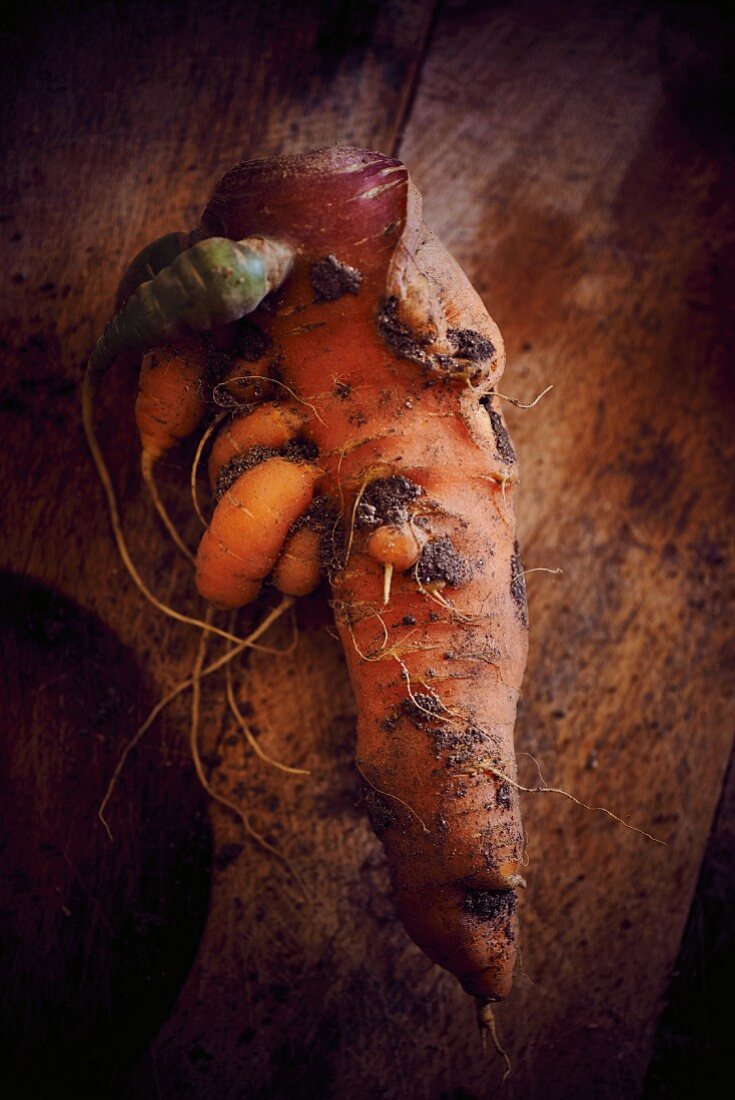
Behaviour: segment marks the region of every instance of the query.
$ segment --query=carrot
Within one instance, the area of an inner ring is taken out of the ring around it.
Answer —
[[[133,563],[124,538],[109,472],[95,433],[94,406],[97,390],[111,364],[118,358],[155,347],[163,347],[196,333],[218,328],[220,335],[230,336],[232,323],[255,309],[266,296],[289,276],[294,253],[289,243],[261,236],[235,241],[217,236],[203,239],[204,233],[195,231],[190,234],[167,234],[142,250],[128,268],[117,291],[118,311],[97,341],[88,362],[82,386],[82,413],[85,435],[108,502],[114,534],[122,560],[138,589],[153,605],[172,618],[197,625],[209,632],[228,635],[208,622],[194,620],[163,604],[146,586]],[[142,470],[158,512],[180,550],[193,561],[191,553],[178,536],[155,489],[152,473],[153,453],[143,453]]]
[[[320,582],[322,570],[321,557],[322,533],[317,529],[306,524],[292,532],[286,540],[282,553],[272,573],[271,580],[275,587],[285,595],[296,596],[305,596],[314,590]]]
[[[223,466],[256,446],[279,449],[296,436],[302,427],[306,418],[304,409],[292,402],[269,403],[261,405],[248,415],[235,417],[220,429],[211,451],[208,467],[210,486],[214,489]]]
[[[263,236],[252,236],[238,241],[211,236],[179,252],[169,266],[164,267],[129,293],[118,290],[118,300],[124,303],[95,345],[85,373],[85,394],[92,395],[114,360],[122,354],[168,345],[191,334],[225,326],[253,311],[267,294],[287,278],[293,261],[293,250],[287,243]],[[148,247],[154,251],[158,242]]]
[[[183,555],[193,562],[193,556],[180,537],[158,492],[154,474],[154,465],[175,445],[192,434],[207,413],[207,402],[202,388],[207,364],[207,350],[201,337],[191,337],[166,347],[148,351],[143,357],[140,371],[138,395],[135,408],[135,416],[141,440],[141,471],[158,514],[174,542]]]
[[[142,446],[142,465],[149,468],[178,443],[192,434],[208,410],[201,383],[206,369],[207,351],[201,338],[191,338],[163,348],[150,351],[143,355],[135,413]]]
[[[254,374],[252,364],[238,357],[230,359],[230,365],[217,387],[216,396],[217,403],[227,407],[231,406],[240,407],[254,404],[272,397],[274,388],[273,382],[265,375]]]
[[[277,399],[224,426],[211,449],[210,474],[218,500],[196,556],[199,593],[219,606],[237,607],[255,598],[267,576],[286,593],[310,592],[327,562],[336,616],[358,705],[357,765],[365,784],[365,806],[387,852],[398,908],[408,931],[430,957],[451,972],[478,1001],[481,1023],[492,1028],[488,1005],[509,993],[517,947],[517,898],[524,852],[513,742],[515,711],[528,649],[524,576],[514,532],[515,455],[494,395],[505,364],[502,337],[461,270],[422,221],[420,197],[401,162],[377,153],[340,148],[240,164],[220,181],[202,217],[201,240],[131,295],[95,350],[86,381],[91,392],[105,366],[149,315],[146,286],[157,286],[162,320],[149,344],[172,342],[192,330],[228,325],[246,313],[254,356],[243,358],[230,328],[220,342],[236,365],[225,376],[235,386],[235,370],[268,380]],[[267,304],[219,302],[213,288],[226,240],[280,242],[279,276],[270,281]],[[171,270],[186,267],[196,248],[203,301],[175,298]]]
[[[197,555],[197,585],[201,594],[220,607],[239,607],[256,597],[263,579],[271,572],[290,528],[311,503],[315,482],[322,472],[312,464],[291,462],[279,456],[274,456],[244,472],[224,491],[208,529],[201,541]]]
[[[145,246],[131,261],[118,285],[115,301],[116,310],[120,311],[130,298],[142,284],[151,280],[160,272],[168,267],[185,251],[203,237],[198,230],[191,233],[174,232],[166,234]]]
[[[331,576],[337,619],[358,704],[357,762],[366,784],[366,805],[388,853],[399,909],[409,932],[430,957],[451,971],[482,1004],[508,995],[516,955],[518,886],[522,885],[523,838],[516,790],[489,767],[514,781],[513,724],[528,642],[525,594],[512,517],[515,459],[499,409],[482,407],[503,371],[502,337],[460,269],[421,222],[420,199],[401,163],[377,154],[341,149],[239,165],[218,185],[203,218],[203,228],[238,237],[249,231],[298,239],[299,251],[291,277],[265,310],[253,313],[281,366],[281,379],[298,394],[316,402],[320,418],[307,425],[325,472],[322,488],[342,509],[346,554]]]

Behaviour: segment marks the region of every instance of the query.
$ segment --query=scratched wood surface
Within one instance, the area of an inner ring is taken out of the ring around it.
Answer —
[[[529,574],[532,649],[518,728],[518,748],[537,757],[545,778],[667,840],[666,849],[551,794],[525,798],[530,863],[523,907],[523,971],[497,1022],[515,1067],[504,1094],[519,1097],[640,1096],[664,993],[687,915],[732,739],[733,381],[725,373],[733,335],[727,315],[732,233],[723,41],[710,11],[647,5],[428,3],[218,3],[26,8],[6,30],[2,128],[6,149],[0,230],[3,242],[3,533],[4,766],[5,942],[2,1000],[20,1067],[41,1090],[64,1074],[85,1093],[149,1097],[492,1097],[501,1079],[499,1059],[482,1057],[468,999],[408,941],[393,912],[382,849],[367,827],[351,762],[355,710],[323,597],[310,599],[268,637],[285,655],[254,654],[236,670],[238,692],[267,751],[312,773],[295,779],[255,762],[235,734],[216,681],[204,690],[201,737],[212,781],[246,803],[255,824],[305,881],[308,905],[288,867],[247,840],[236,818],[203,799],[189,768],[187,699],[173,706],[133,757],[109,808],[112,844],[94,815],[119,752],[155,700],[191,670],[198,638],[146,606],[120,567],[78,419],[77,390],[83,360],[106,318],[120,270],[141,245],[166,230],[192,227],[218,174],[243,156],[307,149],[337,141],[399,151],[424,193],[427,218],[466,267],[506,336],[510,361],[503,392],[528,400],[551,382],[555,389],[533,410],[507,409],[524,476],[518,506],[526,567],[563,568],[563,577]],[[132,420],[135,378],[121,370],[111,375],[98,417],[135,560],[156,592],[185,611],[198,609],[189,577],[152,517],[139,478]],[[161,487],[185,533],[197,536],[183,490],[192,449],[183,448],[164,467]],[[535,766],[521,757],[522,775],[534,785]]]

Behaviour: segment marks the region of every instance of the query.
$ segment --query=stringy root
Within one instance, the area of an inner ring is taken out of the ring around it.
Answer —
[[[188,688],[192,689],[190,740],[191,756],[198,780],[210,798],[236,814],[249,837],[260,847],[277,858],[290,873],[306,901],[311,901],[308,889],[292,863],[254,827],[246,810],[238,803],[215,788],[205,772],[199,749],[199,720],[201,701],[201,680],[224,667],[230,674],[232,661],[248,647],[254,648],[255,639],[264,633],[294,602],[285,596],[280,603],[249,636],[204,668],[208,636],[206,629],[201,632],[191,676],[181,681],[155,705],[145,720],[125,747],[119,759],[98,810],[98,817],[111,841],[113,837],[105,812],[129,757],[165,707]],[[297,775],[309,775],[307,770],[288,767],[274,760],[264,753],[251,733],[247,739],[261,759],[287,773]],[[284,651],[271,651],[286,654],[293,651],[293,643]],[[208,622],[213,612],[209,608],[204,621]]]
[[[173,522],[160,496],[155,479],[153,458],[149,452],[144,451],[141,458],[141,472],[154,507],[164,527],[177,548],[189,563],[194,567],[195,561],[194,555],[184,542]]]
[[[637,827],[630,824],[610,810],[603,806],[595,806],[585,803],[569,792],[561,788],[544,785],[536,787],[529,787],[520,784],[497,768],[489,761],[480,761],[477,766],[478,770],[490,773],[523,793],[549,793],[561,795],[580,807],[591,812],[599,812],[607,816],[627,829],[640,835],[659,845],[667,846],[667,842]]]
[[[215,788],[205,772],[199,749],[199,720],[201,700],[201,682],[204,662],[208,641],[207,633],[202,631],[199,642],[191,679],[192,691],[190,735],[190,750],[196,773],[202,788],[213,800],[234,813],[240,820],[247,834],[257,845],[280,861],[291,875],[306,901],[310,903],[311,897],[302,878],[290,860],[264,837],[253,825],[248,814],[243,806]],[[286,771],[304,774],[301,769],[288,769],[281,765],[276,765]],[[231,669],[231,663],[226,666]]]
[[[83,425],[88,444],[107,502],[112,529],[119,555],[132,581],[144,597],[160,612],[178,621],[198,628],[201,632],[192,674],[181,681],[156,704],[121,753],[98,809],[98,816],[111,842],[113,835],[105,813],[130,755],[164,709],[188,688],[192,689],[190,737],[191,758],[200,784],[212,799],[237,815],[249,837],[284,864],[308,902],[309,893],[301,877],[288,859],[254,827],[246,810],[232,799],[215,788],[205,772],[199,749],[199,721],[202,679],[224,667],[226,671],[226,695],[229,707],[248,744],[261,760],[289,775],[309,775],[308,770],[288,766],[274,759],[263,750],[249,728],[237,704],[232,677],[232,661],[248,647],[281,656],[293,652],[298,639],[294,621],[294,639],[284,651],[257,645],[257,641],[282,614],[293,606],[293,598],[286,596],[247,637],[242,638],[213,624],[213,608],[208,608],[203,619],[185,615],[159,600],[146,585],[131,558],[123,532],[112,480],[94,430],[94,387],[86,376],[82,388]],[[181,538],[159,494],[154,477],[154,464],[150,455],[144,452],[141,461],[142,475],[155,510],[176,547],[191,564],[195,564],[194,556]],[[223,417],[219,415],[201,437],[190,474],[190,486],[193,505],[198,517],[207,526],[195,493],[198,467],[205,445]],[[214,634],[233,644],[222,656],[204,668],[208,637]]]
[[[483,1053],[487,1053],[487,1036],[489,1035],[496,1053],[501,1056],[505,1064],[505,1068],[500,1085],[501,1089],[512,1072],[512,1065],[509,1056],[501,1044],[498,1035],[494,1014],[491,1007],[491,1003],[479,998],[476,1003],[477,1007],[477,1020],[483,1048]]]
[[[154,707],[121,753],[98,810],[98,817],[112,842],[113,836],[105,812],[129,757],[162,711],[179,695],[194,685],[195,679],[193,674],[173,687]],[[276,620],[292,605],[293,601],[290,597],[284,597],[276,608],[272,610],[248,637],[239,641],[223,655],[206,667],[197,671],[196,679],[200,685],[202,678],[210,675],[228,664],[247,648],[263,648],[256,646],[257,638],[263,635]],[[282,651],[268,650],[272,653],[281,653],[290,651]],[[203,637],[207,636],[206,629],[201,632]],[[212,612],[207,611],[207,620]],[[205,627],[209,624],[205,621]]]

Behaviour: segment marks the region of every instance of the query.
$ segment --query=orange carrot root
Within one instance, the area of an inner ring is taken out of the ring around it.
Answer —
[[[244,353],[239,332],[226,335],[231,369],[211,394],[216,405],[274,399],[229,421],[214,440],[209,461],[210,481],[218,499],[195,558],[198,591],[216,606],[234,608],[254,599],[268,576],[286,593],[305,594],[319,582],[321,558],[327,559],[336,617],[358,706],[357,753],[370,820],[385,846],[399,910],[408,931],[429,957],[450,971],[487,1008],[483,1019],[501,1053],[489,1004],[510,992],[518,935],[517,896],[525,853],[513,743],[515,712],[528,649],[524,573],[514,535],[515,456],[495,396],[504,365],[503,338],[463,273],[422,221],[420,197],[399,160],[361,150],[339,148],[240,164],[221,180],[202,218],[203,236],[288,241],[289,271],[248,320],[267,355]],[[151,462],[200,423],[202,412],[189,381],[200,368],[197,351],[179,345],[167,360],[159,351],[145,363],[137,416]],[[173,408],[171,418],[143,392],[153,376]],[[332,519],[308,523],[316,484]],[[196,701],[204,657],[202,650],[192,682]],[[199,757],[193,720],[192,752]]]
[[[501,335],[457,265],[422,223],[420,198],[399,161],[364,151],[338,149],[239,165],[219,184],[203,218],[203,228],[239,238],[252,231],[298,239],[299,251],[289,280],[252,319],[264,334],[272,361],[279,363],[277,390],[319,406],[305,428],[318,451],[323,491],[343,520],[335,529],[330,571],[334,604],[359,710],[357,755],[370,784],[365,799],[374,825],[385,845],[401,914],[410,933],[431,958],[455,973],[469,993],[487,998],[506,996],[510,988],[517,934],[516,887],[520,885],[524,847],[517,790],[491,773],[468,775],[472,763],[492,756],[499,771],[514,779],[513,724],[527,648],[525,587],[513,531],[513,500],[506,483],[516,480],[515,461],[500,410],[479,404],[501,379],[504,357]],[[219,602],[236,599],[245,568],[238,559],[262,554],[257,540],[274,529],[263,514],[252,532],[239,515],[220,542],[218,563],[202,591]],[[273,568],[271,548],[249,566],[247,576],[253,584]],[[272,458],[242,477],[262,471],[264,493]],[[200,560],[210,558],[210,540],[200,549]]]
[[[221,469],[234,458],[257,446],[278,450],[297,435],[306,420],[305,410],[293,402],[269,402],[258,407],[246,416],[239,416],[232,419],[219,431],[211,451],[208,467],[210,484],[214,490]]]
[[[322,535],[318,530],[305,526],[296,530],[288,537],[280,557],[272,574],[272,583],[282,593],[293,596],[305,596],[312,592],[319,584],[322,572],[321,559],[321,551]]]
[[[290,528],[311,502],[314,485],[321,475],[319,468],[307,463],[297,463],[275,456],[247,470],[224,493],[214,512],[211,522],[201,541],[197,555],[197,583],[200,593],[217,606],[235,608],[250,602],[258,595],[262,581],[273,569]]]
[[[151,464],[157,461],[175,445],[190,435],[199,425],[205,414],[207,405],[202,390],[202,384],[206,368],[206,350],[202,337],[193,337],[167,347],[154,349],[143,356],[135,413],[143,450]]]

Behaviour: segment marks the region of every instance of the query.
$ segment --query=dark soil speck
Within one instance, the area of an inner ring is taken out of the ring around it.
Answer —
[[[517,896],[513,890],[470,890],[466,894],[462,904],[464,910],[483,922],[497,921],[509,918],[515,911],[517,904]]]
[[[491,341],[474,330],[468,329],[449,329],[447,334],[454,345],[456,356],[464,359],[468,359],[474,362],[482,362],[492,359],[496,353],[496,349]]]
[[[398,316],[398,298],[390,297],[382,301],[377,320],[378,328],[381,337],[388,346],[399,355],[424,365],[429,359],[422,347],[422,344],[408,326],[401,321]]]
[[[502,417],[492,404],[492,394],[482,397],[480,403],[485,408],[490,419],[492,429],[495,437],[498,453],[501,459],[509,465],[515,464],[516,456],[508,432]]]
[[[369,819],[374,832],[379,836],[387,830],[396,820],[395,812],[388,800],[373,788],[367,787],[364,792],[364,797]]]
[[[408,504],[417,499],[424,492],[417,484],[402,476],[397,475],[392,477],[377,479],[369,484],[361,496],[356,513],[355,521],[358,528],[375,528],[386,524],[399,526],[407,522],[409,518]]]
[[[430,584],[445,583],[452,587],[457,587],[468,580],[471,574],[470,565],[455,550],[449,537],[445,537],[430,542],[424,547],[416,567],[416,574],[419,581],[426,585]]]
[[[310,271],[310,278],[316,302],[334,301],[346,294],[358,295],[363,275],[356,269],[340,261],[333,255],[328,256],[314,263]]]
[[[268,352],[272,345],[271,337],[252,321],[240,321],[237,338],[231,353],[232,358],[241,358],[248,362],[256,362]]]
[[[525,579],[522,561],[517,540],[514,545],[514,552],[511,561],[511,570],[510,591],[513,599],[517,606],[519,617],[524,625],[528,626],[528,612]]]
[[[403,700],[401,707],[402,713],[409,718],[412,723],[419,728],[422,728],[438,718],[443,714],[444,708],[436,697],[427,693],[414,693],[411,697]]]

